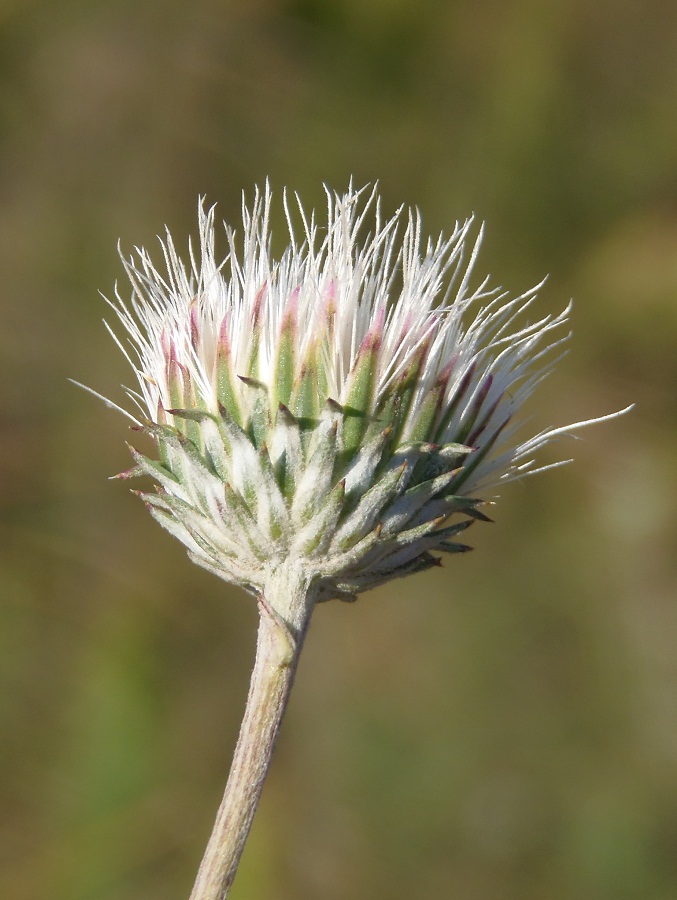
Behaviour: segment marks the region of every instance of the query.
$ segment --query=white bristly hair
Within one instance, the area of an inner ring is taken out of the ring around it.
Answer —
[[[296,357],[303,360],[315,341],[321,343],[328,397],[343,403],[364,339],[378,331],[380,348],[375,390],[376,401],[407,369],[416,352],[427,346],[412,405],[415,411],[446,369],[448,375],[442,407],[450,407],[465,380],[465,388],[448,422],[445,438],[452,441],[473,409],[483,425],[481,434],[496,442],[472,475],[474,489],[505,482],[535,470],[532,455],[554,438],[613,415],[546,430],[513,447],[509,441],[519,423],[514,414],[561,357],[556,351],[569,339],[565,327],[572,307],[529,323],[524,318],[542,283],[515,298],[483,281],[473,289],[470,284],[483,234],[482,226],[473,237],[473,219],[456,223],[449,237],[423,243],[419,212],[398,213],[384,221],[376,191],[351,190],[342,195],[327,192],[327,225],[320,227],[295,198],[302,232],[298,240],[287,196],[284,202],[290,242],[279,260],[272,259],[270,222],[271,194],[269,187],[256,193],[250,210],[243,201],[241,242],[226,224],[227,255],[219,262],[215,253],[215,209],[199,205],[199,252],[190,251],[190,267],[183,265],[168,230],[161,244],[165,267],[161,273],[143,248],[122,261],[132,286],[131,302],[124,301],[118,289],[110,304],[132,340],[129,348],[108,328],[136,372],[140,390],[127,392],[143,415],[157,422],[160,411],[170,409],[167,355],[189,374],[201,406],[217,412],[216,373],[218,342],[226,338],[235,374],[248,376],[250,358],[257,342],[257,380],[272,391],[279,342],[285,316],[293,305],[298,323]],[[246,408],[251,392],[241,389],[240,401]]]

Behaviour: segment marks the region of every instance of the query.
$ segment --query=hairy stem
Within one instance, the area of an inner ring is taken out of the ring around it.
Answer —
[[[287,565],[270,578],[259,601],[260,616],[256,655],[246,707],[223,799],[189,900],[224,900],[233,882],[270,764],[273,749],[292,686],[304,637],[315,600],[314,593],[300,570]]]

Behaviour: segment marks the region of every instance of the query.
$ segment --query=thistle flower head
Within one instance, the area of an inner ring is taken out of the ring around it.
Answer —
[[[133,290],[129,304],[118,294],[111,304],[131,341],[116,340],[137,373],[139,389],[128,393],[140,411],[134,422],[157,441],[158,462],[132,451],[136,465],[122,476],[150,475],[158,489],[141,494],[154,517],[183,543],[195,562],[254,592],[260,592],[273,571],[290,562],[303,568],[319,599],[347,598],[391,578],[424,569],[438,562],[435,551],[453,553],[469,549],[455,539],[474,520],[487,518],[480,508],[489,490],[535,469],[534,454],[564,429],[544,430],[521,444],[512,439],[523,403],[555,363],[569,310],[529,322],[526,312],[536,298],[537,287],[514,299],[484,281],[470,287],[481,235],[473,237],[472,220],[456,224],[450,237],[424,241],[418,213],[382,219],[377,194],[350,190],[343,196],[327,193],[327,224],[285,204],[290,243],[278,261],[271,256],[270,191],[256,195],[252,207],[243,206],[241,236],[226,225],[227,254],[221,262],[215,253],[214,209],[199,209],[199,249],[185,266],[167,232],[161,271],[142,248],[123,262]]]

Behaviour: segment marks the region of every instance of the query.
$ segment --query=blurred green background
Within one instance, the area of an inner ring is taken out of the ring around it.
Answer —
[[[101,324],[105,294],[122,274],[115,244],[152,246],[166,223],[185,250],[201,193],[228,219],[237,220],[241,194],[270,177],[274,189],[297,188],[307,205],[323,204],[322,182],[338,190],[379,179],[386,212],[403,202],[420,206],[426,228],[435,234],[473,211],[489,225],[479,269],[517,293],[551,273],[539,309],[556,312],[575,297],[572,352],[531,403],[534,430],[638,403],[632,414],[559,446],[576,464],[505,489],[493,524],[473,528],[474,553],[448,561],[443,569],[365,595],[356,605],[325,604],[316,613],[267,788],[232,896],[236,900],[440,900],[666,900],[677,897],[677,607],[675,598],[677,307],[677,6],[672,2],[444,0],[190,0],[5,0],[0,6],[0,183],[2,499],[0,896],[9,900],[173,900],[187,897],[222,791],[245,697],[255,637],[255,604],[189,563],[182,548],[156,526],[124,485],[105,480],[128,465],[126,421],[67,382],[70,375],[119,401],[133,376]]]

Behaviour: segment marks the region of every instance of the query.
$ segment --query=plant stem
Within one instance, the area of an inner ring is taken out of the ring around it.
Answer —
[[[245,711],[223,799],[189,900],[224,900],[233,882],[259,800],[264,781],[268,771],[275,742],[293,683],[303,641],[315,600],[315,594],[300,568],[289,564],[276,571],[269,579],[259,600],[259,626],[256,654]]]

